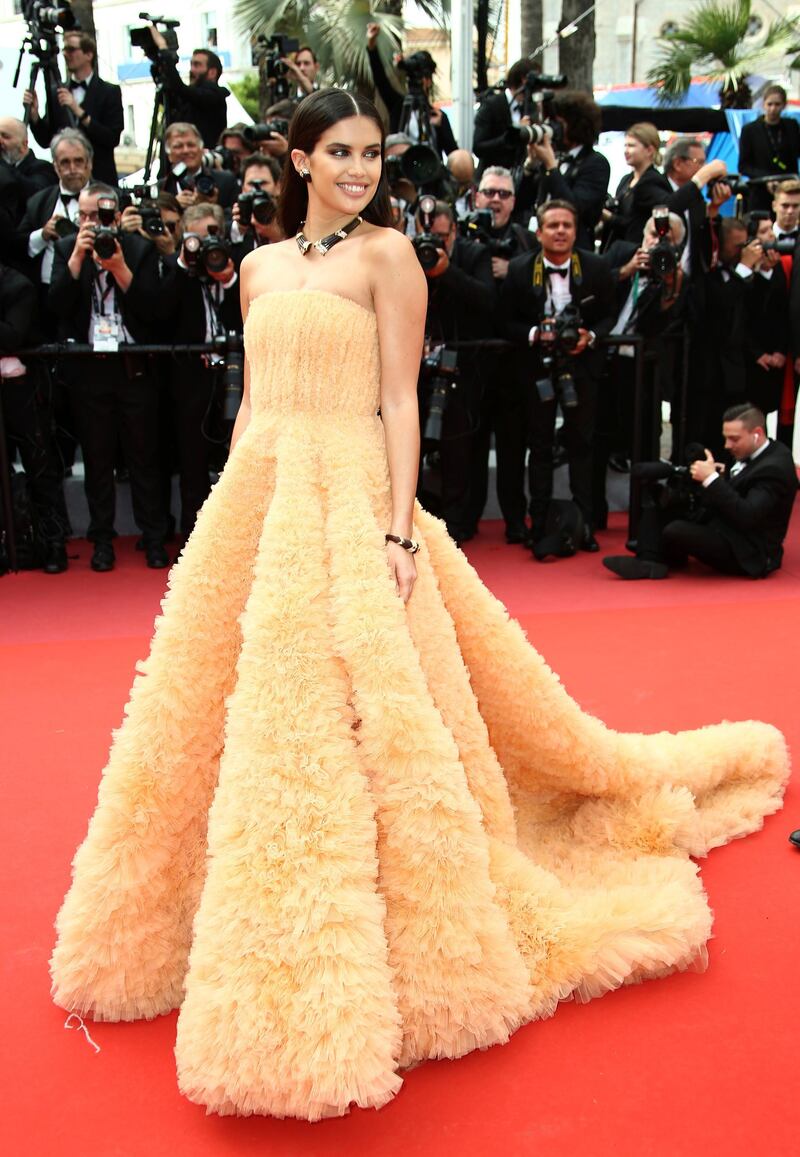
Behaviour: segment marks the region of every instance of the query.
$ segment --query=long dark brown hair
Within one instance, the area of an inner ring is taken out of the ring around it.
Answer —
[[[278,217],[285,236],[290,237],[296,234],[306,215],[308,204],[307,183],[298,175],[290,155],[292,150],[298,149],[310,156],[324,132],[338,122],[356,116],[364,116],[372,119],[380,131],[381,157],[383,163],[385,132],[382,120],[374,104],[361,95],[334,88],[326,88],[313,93],[301,101],[290,124],[287,156],[281,181]],[[376,225],[391,226],[393,221],[387,180],[384,166],[373,198],[361,213],[363,219]]]

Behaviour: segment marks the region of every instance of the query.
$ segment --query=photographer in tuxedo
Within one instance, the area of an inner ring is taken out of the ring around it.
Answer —
[[[747,286],[744,311],[747,331],[745,352],[746,364],[746,378],[745,397],[767,416],[780,407],[789,342],[788,286],[780,256],[773,247],[776,240],[772,223],[766,213],[756,211],[745,219],[750,233],[761,250],[756,254]]]
[[[147,565],[157,570],[170,564],[163,544],[166,536],[166,515],[160,495],[157,455],[158,398],[156,381],[146,358],[113,351],[124,342],[151,342],[158,308],[158,271],[155,247],[137,235],[120,231],[117,192],[109,186],[95,182],[79,193],[78,235],[56,241],[49,304],[59,319],[60,339],[92,344],[97,352],[91,357],[67,359],[63,372],[70,388],[85,468],[85,490],[91,518],[87,538],[95,544],[90,566],[97,572],[108,572],[114,567],[115,457],[119,438],[129,471],[134,517],[142,533]],[[101,214],[113,214],[113,224],[103,233],[101,254],[96,251],[100,243]]]
[[[495,296],[489,248],[458,236],[452,205],[443,201],[436,201],[429,233],[435,240],[438,259],[433,267],[425,267],[429,296],[426,320],[426,349],[434,349],[452,342],[473,341],[493,335]],[[432,441],[423,440],[423,452],[439,451],[440,493],[437,501],[420,493],[420,502],[445,521],[449,534],[458,543],[472,539],[477,529],[471,491],[472,448],[479,421],[481,392],[481,353],[474,349],[458,350],[458,372],[454,389],[448,389],[439,438]],[[423,374],[420,390],[422,427],[430,429],[429,421],[431,410],[430,379]],[[416,228],[421,235],[425,233],[418,215]]]
[[[601,218],[610,180],[610,165],[604,156],[594,149],[601,127],[601,112],[599,106],[586,93],[575,91],[556,92],[552,102],[553,115],[561,130],[561,138],[556,155],[553,139],[547,138],[540,144],[528,145],[527,181],[539,182],[534,201],[539,208],[555,198],[574,204],[577,214],[577,247],[591,253],[595,246],[595,229]],[[522,186],[518,191],[519,202],[525,200]]]
[[[178,73],[176,56],[169,50],[163,34],[156,25],[151,23],[150,28],[153,40],[159,51],[158,66],[170,99],[170,123],[192,124],[199,133],[201,144],[213,149],[227,124],[227,98],[230,94],[228,89],[218,84],[223,68],[219,55],[207,48],[195,49],[191,55],[189,84],[185,83]]]
[[[225,217],[219,206],[201,203],[186,209],[183,218],[183,246],[175,256],[166,259],[161,288],[161,314],[166,328],[176,344],[210,342],[231,330],[242,331],[238,276],[225,235]],[[169,387],[180,480],[181,509],[180,530],[185,537],[191,533],[198,512],[210,490],[210,471],[214,453],[223,458],[226,440],[220,419],[218,388],[220,381],[219,361],[212,355],[186,354],[176,356],[171,369]],[[213,234],[218,241],[219,263],[204,261],[206,250],[201,247],[198,262],[187,261],[187,238],[207,243]]]
[[[22,102],[30,108],[30,128],[37,142],[43,147],[49,146],[56,133],[63,127],[79,128],[94,149],[92,174],[95,179],[116,186],[118,177],[113,151],[119,143],[124,127],[121,88],[98,77],[96,68],[97,46],[93,38],[84,32],[76,30],[63,33],[63,53],[70,80],[57,89],[59,114],[48,108],[41,116],[36,93],[26,89]]]
[[[488,494],[490,442],[494,432],[497,467],[496,480],[498,500],[505,523],[505,537],[509,544],[524,543],[527,537],[525,483],[526,427],[526,391],[513,372],[513,355],[509,352],[493,352],[483,358],[483,375],[486,382],[481,399],[480,423],[473,442],[472,521],[476,526],[483,514]],[[512,258],[539,247],[535,235],[512,220],[515,206],[514,183],[511,171],[500,166],[489,166],[484,171],[475,200],[477,210],[490,210],[493,224],[487,232],[480,231],[478,239],[489,248],[494,282],[498,298]]]
[[[509,68],[503,91],[491,93],[485,96],[475,115],[473,137],[473,151],[479,159],[478,174],[479,180],[488,166],[503,166],[519,176],[527,155],[526,145],[509,141],[506,136],[508,129],[530,121],[530,117],[524,117],[525,91],[526,79],[532,68],[532,61],[526,57],[517,61]]]
[[[639,523],[637,556],[609,556],[602,561],[607,568],[623,579],[659,579],[667,577],[670,568],[686,566],[689,556],[724,574],[763,578],[781,566],[785,538],[798,485],[797,474],[789,449],[766,436],[764,414],[748,402],[728,409],[722,416],[722,432],[725,448],[734,460],[730,470],[715,460],[710,450],[697,446],[695,459],[682,476],[666,463],[644,464],[659,478],[667,472],[666,488],[675,496],[669,502],[663,498],[664,483],[654,482],[650,488],[650,500]]]
[[[596,342],[610,331],[616,317],[614,287],[609,267],[603,259],[575,249],[579,215],[573,203],[554,199],[541,207],[537,235],[542,251],[527,253],[511,261],[500,295],[500,313],[507,337],[518,346],[513,369],[528,398],[530,512],[533,544],[542,538],[553,487],[553,455],[557,407],[561,406],[564,422],[562,437],[567,453],[572,496],[585,521],[581,549],[596,552],[599,548],[593,534],[592,449],[597,398],[605,357]]]
[[[204,166],[203,138],[195,124],[175,121],[168,126],[165,133],[164,144],[170,168],[163,182],[163,191],[173,194],[183,209],[202,202],[217,204],[224,209],[231,209],[239,188],[234,173]]]

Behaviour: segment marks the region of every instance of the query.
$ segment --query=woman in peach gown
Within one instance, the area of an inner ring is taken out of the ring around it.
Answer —
[[[779,806],[789,766],[781,733],[764,723],[732,723],[681,734],[618,734],[580,710],[434,518],[414,504],[419,446],[416,385],[426,306],[426,283],[408,240],[392,229],[382,162],[383,128],[371,103],[335,89],[306,97],[294,117],[280,206],[287,241],[251,253],[240,270],[247,359],[244,396],[228,461],[173,572],[147,660],[140,666],[58,922],[52,965],[54,999],[65,1008],[106,1020],[147,1019],[180,1007],[176,1048],[179,1088],[217,1113],[289,1115],[313,1120],[387,1102],[401,1087],[401,1070],[429,1058],[454,1057],[500,1042],[571,995],[584,1001],[621,985],[704,965],[712,918],[693,857],[754,830]]]

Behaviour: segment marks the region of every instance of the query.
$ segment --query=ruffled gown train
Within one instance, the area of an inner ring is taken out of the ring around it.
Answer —
[[[149,656],[140,666],[58,922],[52,965],[54,999],[65,1008],[106,1020],[149,1018],[180,1007],[176,1051],[180,1089],[211,1112],[321,1118],[359,1106],[381,1106],[399,1090],[403,1067],[504,1042],[522,1023],[551,1014],[562,998],[587,999],[624,984],[704,965],[712,918],[692,857],[756,829],[780,804],[789,764],[782,734],[762,722],[729,723],[678,734],[619,734],[580,710],[434,518],[417,508],[418,582],[407,607],[396,595],[384,559],[391,497],[379,405],[379,356],[375,316],[354,302],[319,290],[269,293],[252,303],[245,334],[251,372],[252,417],[171,576]]]

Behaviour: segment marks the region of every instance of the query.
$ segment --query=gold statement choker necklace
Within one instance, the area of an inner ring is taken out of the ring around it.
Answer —
[[[344,239],[362,223],[361,215],[356,217],[338,230],[314,242],[309,241],[302,231],[305,221],[301,222],[301,230],[297,233],[295,238],[301,255],[305,255],[312,247],[324,257],[331,248]]]

